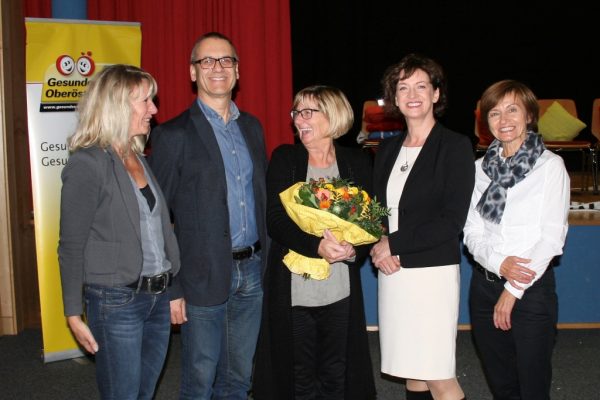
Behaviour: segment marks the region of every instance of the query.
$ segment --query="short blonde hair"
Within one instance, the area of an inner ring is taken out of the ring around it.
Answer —
[[[118,64],[106,67],[92,79],[78,106],[79,118],[75,133],[68,140],[69,150],[72,152],[80,148],[95,146],[107,148],[113,145],[119,148],[123,157],[131,151],[141,155],[145,145],[146,135],[139,135],[130,140],[129,134],[131,115],[131,97],[136,95],[153,97],[157,91],[157,85],[155,80],[149,73],[135,66]],[[150,88],[150,93],[138,93],[143,81],[148,81]]]
[[[314,85],[301,90],[295,95],[293,103],[293,109],[297,109],[297,107],[307,99],[314,101],[317,107],[325,116],[329,122],[329,130],[328,134],[334,139],[341,137],[348,132],[353,125],[354,121],[354,114],[351,106],[348,100],[342,91],[334,87],[322,85]]]

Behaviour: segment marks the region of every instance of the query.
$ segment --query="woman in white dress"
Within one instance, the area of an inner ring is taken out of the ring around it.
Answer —
[[[386,140],[380,145],[375,162],[374,188],[377,198],[391,210],[387,228],[389,234],[373,247],[371,254],[374,265],[379,269],[379,325],[382,364],[381,371],[386,374],[406,379],[406,399],[463,399],[464,395],[455,375],[455,349],[460,292],[459,265],[461,258],[459,240],[466,219],[474,181],[474,164],[472,146],[468,137],[447,129],[436,120],[446,108],[446,84],[442,68],[432,59],[411,53],[387,70],[383,79],[385,105],[390,113],[404,117],[407,129],[399,136]]]

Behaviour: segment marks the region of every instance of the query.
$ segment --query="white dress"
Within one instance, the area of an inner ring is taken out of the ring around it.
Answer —
[[[455,361],[456,341],[460,288],[459,264],[421,268],[402,268],[392,275],[378,274],[379,329],[381,352],[381,371],[392,376],[421,380],[441,380],[455,377]],[[397,159],[388,181],[387,194],[387,204],[391,209],[389,220],[389,229],[390,233],[403,228],[397,225],[399,200],[411,169],[422,147],[403,147]],[[407,162],[409,167],[404,171],[400,170]]]

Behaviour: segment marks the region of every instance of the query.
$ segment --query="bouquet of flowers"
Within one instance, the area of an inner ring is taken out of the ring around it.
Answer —
[[[385,216],[389,215],[389,209],[382,206],[365,191],[346,180],[338,178],[327,181],[321,178],[317,181],[311,179],[308,183],[302,182],[297,183],[279,194],[288,216],[305,232],[322,238],[324,230],[329,229],[339,241],[343,240],[353,245],[361,245],[376,242],[385,231],[380,220]],[[309,258],[290,250],[283,260],[284,264],[294,273],[302,275],[306,278],[321,280],[330,276],[330,264],[322,258]]]

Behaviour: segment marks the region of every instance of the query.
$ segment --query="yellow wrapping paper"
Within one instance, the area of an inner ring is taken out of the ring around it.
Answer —
[[[353,223],[344,220],[329,212],[305,206],[297,203],[295,198],[304,182],[298,182],[279,194],[282,203],[289,217],[305,232],[322,238],[324,230],[329,229],[337,240],[347,242],[355,246],[377,242],[378,239]],[[301,275],[309,275],[311,279],[323,280],[330,276],[330,265],[324,258],[312,258],[304,256],[290,250],[283,260],[284,264],[294,273]]]

